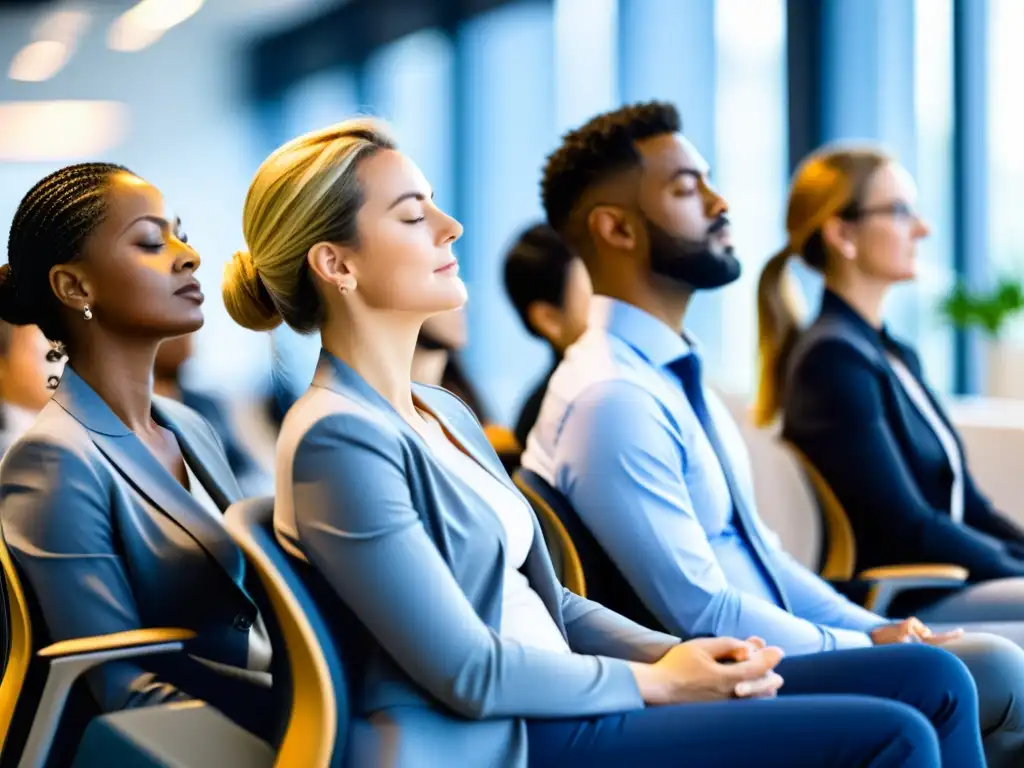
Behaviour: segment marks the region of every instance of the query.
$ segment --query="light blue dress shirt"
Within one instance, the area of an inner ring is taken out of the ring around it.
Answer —
[[[782,550],[778,538],[757,516],[749,458],[741,434],[724,406],[711,390],[704,389],[707,407],[732,468],[764,552],[772,559],[768,565],[793,610],[783,610],[749,543],[734,525],[734,506],[722,467],[678,380],[667,366],[683,356],[698,354],[696,346],[651,315],[631,305],[602,296],[593,297],[587,332],[571,347],[550,381],[535,429],[530,433],[522,463],[564,494],[593,535],[649,609],[669,631],[685,635],[760,636],[792,655],[872,645],[867,633],[886,620],[850,602]]]

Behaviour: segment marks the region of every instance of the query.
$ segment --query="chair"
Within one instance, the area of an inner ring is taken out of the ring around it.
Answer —
[[[586,582],[582,565],[576,546],[558,515],[537,488],[537,481],[542,482],[539,477],[525,470],[518,470],[513,477],[514,481],[531,505],[538,517],[558,577],[563,586],[581,597],[587,597]],[[532,481],[523,478],[528,475],[536,479]]]
[[[644,626],[659,630],[663,626],[649,611],[588,529],[565,497],[534,472],[521,468],[512,475],[514,482],[530,502],[541,521],[553,560],[562,564],[560,578],[566,588],[595,601]],[[579,584],[580,590],[575,589],[573,584]],[[575,557],[564,553],[575,552]]]
[[[273,497],[246,500],[232,505],[224,515],[227,528],[257,573],[265,595],[256,597],[258,604],[265,598],[269,605],[260,607],[275,646],[286,653],[286,672],[281,676],[275,663],[275,686],[290,684],[290,713],[275,765],[281,768],[340,768],[343,764],[349,723],[348,689],[341,657],[311,594],[325,586],[312,583],[318,577],[305,563],[296,563],[278,544],[273,528]]]
[[[844,508],[824,477],[807,456],[791,443],[783,443],[800,464],[814,491],[822,517],[825,537],[820,575],[840,588],[867,586],[867,595],[863,602],[866,608],[884,616],[896,596],[910,590],[931,588],[954,589],[966,583],[969,571],[957,565],[939,564],[892,565],[868,569],[855,574],[856,550],[856,538]]]
[[[522,452],[522,448],[511,429],[499,425],[489,424],[484,427],[485,434],[490,444],[501,461],[505,470],[511,475],[518,467]]]
[[[43,768],[53,749],[57,732],[72,685],[85,673],[102,663],[156,654],[182,651],[185,641],[196,636],[191,630],[171,628],[133,630],[100,636],[77,638],[54,643],[33,653],[33,637],[30,606],[11,555],[0,531],[0,601],[3,605],[5,647],[3,674],[0,680],[0,756],[5,765],[17,765],[21,768]]]

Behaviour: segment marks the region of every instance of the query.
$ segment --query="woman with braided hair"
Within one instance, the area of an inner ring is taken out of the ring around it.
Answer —
[[[247,591],[245,561],[222,525],[221,512],[241,495],[221,446],[210,426],[188,407],[152,394],[154,362],[161,341],[198,330],[203,324],[203,295],[195,275],[201,261],[158,190],[121,166],[91,163],[70,166],[45,177],[23,198],[11,226],[7,264],[0,268],[0,319],[15,325],[35,324],[68,359],[62,378],[35,422],[10,449],[0,472],[0,525],[40,621],[33,629],[37,644],[152,627],[184,627],[198,633],[184,654],[151,656],[137,661],[105,664],[87,676],[94,703],[103,711],[202,698],[251,731],[266,734],[272,726],[269,668],[271,656],[266,630]]]

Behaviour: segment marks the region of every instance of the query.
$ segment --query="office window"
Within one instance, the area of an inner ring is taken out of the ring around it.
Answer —
[[[739,281],[721,292],[721,351],[710,376],[724,389],[745,395],[753,391],[756,362],[756,286],[761,266],[784,243],[784,211],[787,180],[788,144],[785,0],[716,0],[715,27],[717,85],[715,113],[717,140],[715,156],[711,159],[714,182],[729,204],[735,250],[744,267]]]
[[[424,30],[407,36],[376,51],[367,61],[365,67],[365,110],[390,122],[403,151],[417,163],[435,190],[435,200],[441,208],[450,210],[454,200],[453,188],[454,182],[452,150],[452,87],[454,71],[454,50],[450,39],[438,30]]]
[[[909,329],[915,334],[917,346],[930,382],[939,391],[950,392],[953,385],[952,331],[938,315],[938,306],[954,283],[953,240],[953,55],[953,0],[915,0],[914,44],[916,155],[916,179],[919,189],[918,208],[930,226],[932,234],[919,245],[918,277],[913,288],[917,317]]]
[[[618,0],[555,0],[555,29],[558,130],[560,134],[580,125],[596,114],[615,107],[618,102]]]
[[[501,258],[512,237],[525,226],[542,218],[538,187],[543,160],[556,144],[553,14],[549,3],[520,1],[468,20],[459,33],[459,106],[460,135],[464,137],[457,160],[463,203],[460,211],[466,231],[456,250],[461,260],[469,265],[465,272],[470,299],[468,305],[470,336],[466,357],[467,368],[495,420],[507,423],[517,413],[527,388],[550,363],[544,346],[527,335],[505,294]]]
[[[989,0],[989,143],[990,269],[993,279],[1001,275],[1021,276],[1024,271],[1024,218],[1021,214],[1021,192],[1024,188],[1024,144],[1021,140],[1021,127],[1024,122],[1024,103],[1021,99],[1020,77],[1024,67],[1024,50],[1020,33],[1024,26],[1024,4],[1015,0]],[[1014,339],[1024,342],[1024,331],[1017,322],[1011,332]]]

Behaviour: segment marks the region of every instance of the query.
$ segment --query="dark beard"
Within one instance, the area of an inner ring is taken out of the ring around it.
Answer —
[[[696,241],[674,236],[645,216],[650,246],[650,266],[652,273],[686,285],[696,290],[710,290],[728,285],[739,278],[741,271],[741,264],[735,256],[731,245],[715,250],[712,237],[716,232],[728,225],[728,219],[722,216],[712,224],[704,240]]]

